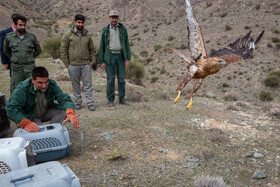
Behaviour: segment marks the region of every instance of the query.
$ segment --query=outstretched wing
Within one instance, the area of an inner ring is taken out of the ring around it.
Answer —
[[[235,42],[231,43],[225,48],[219,50],[210,54],[210,57],[219,57],[224,59],[228,64],[231,63],[239,61],[242,59],[246,59],[252,57],[253,51],[254,50],[256,45],[258,44],[264,33],[264,31],[262,31],[258,37],[254,43],[254,41],[252,37],[250,37],[251,33],[251,31],[250,30],[244,37],[240,38],[238,38]]]
[[[188,63],[191,64],[191,60],[187,57],[180,51],[174,48],[171,48],[172,50],[182,58]]]
[[[190,1],[191,0],[185,0],[186,4],[186,12],[188,24],[189,38],[189,48],[192,54],[192,58],[196,61],[200,58],[204,59],[207,58],[207,55],[204,41],[201,29],[197,21],[193,15],[192,8]]]

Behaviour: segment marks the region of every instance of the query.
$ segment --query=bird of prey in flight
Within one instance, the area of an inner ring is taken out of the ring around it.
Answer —
[[[175,104],[178,101],[182,90],[191,79],[197,79],[190,94],[190,101],[186,108],[190,109],[192,105],[192,98],[201,85],[204,78],[208,76],[216,73],[223,67],[231,63],[235,62],[252,57],[254,49],[259,42],[263,35],[265,31],[262,31],[255,41],[250,37],[251,31],[248,32],[244,37],[238,38],[235,42],[231,43],[225,48],[224,48],[212,53],[208,57],[206,50],[201,28],[198,23],[196,19],[193,15],[192,8],[190,0],[185,0],[186,6],[186,12],[188,25],[188,29],[189,35],[188,34],[189,44],[189,48],[191,52],[192,59],[187,58],[184,54],[178,50],[173,48],[171,49],[186,61],[188,72],[187,74],[179,84],[176,91],[178,91],[178,95],[175,100]]]

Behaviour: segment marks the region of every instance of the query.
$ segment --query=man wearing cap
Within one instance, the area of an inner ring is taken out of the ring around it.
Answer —
[[[109,14],[109,18],[110,24],[103,28],[101,36],[99,52],[99,63],[101,63],[102,69],[106,69],[107,77],[107,89],[108,107],[114,107],[115,91],[115,74],[117,71],[118,83],[118,95],[120,104],[129,105],[125,99],[125,70],[129,63],[130,57],[131,59],[130,53],[130,49],[128,37],[127,30],[124,25],[118,22],[119,18],[118,10],[111,10]]]

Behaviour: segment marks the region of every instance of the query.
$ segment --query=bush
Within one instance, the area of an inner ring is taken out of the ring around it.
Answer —
[[[278,34],[280,33],[280,30],[276,29],[273,29],[273,33]]]
[[[154,45],[154,50],[157,51],[163,47],[159,44],[155,44],[157,45]]]
[[[225,28],[227,31],[232,30],[232,27],[231,26],[227,24],[226,26],[225,24]]]
[[[162,74],[166,73],[166,70],[164,68],[160,70],[160,74]]]
[[[270,43],[268,43],[267,46],[268,48],[272,48],[274,46]]]
[[[277,43],[280,42],[280,38],[278,37],[272,37],[272,41],[273,43]]]
[[[243,27],[247,30],[252,28],[251,27],[251,26],[246,25],[246,26]]]
[[[259,95],[260,100],[263,101],[272,101],[273,100],[273,96],[272,96],[271,92],[264,90],[262,90]]]
[[[225,83],[223,83],[222,86],[223,87],[225,88],[230,87],[229,84]]]
[[[141,78],[142,80],[145,76],[145,70],[144,65],[137,61],[137,59],[133,59],[130,63],[126,70],[126,78],[127,78],[133,81],[137,84],[141,84]]]
[[[222,18],[227,16],[227,13],[223,13],[220,15],[221,17]]]
[[[175,39],[176,38],[172,35],[171,34],[168,38],[168,41],[171,41]]]
[[[42,47],[43,48],[43,52],[45,52],[49,54],[53,59],[56,59],[60,57],[60,53],[61,39],[62,38],[58,37],[56,38],[52,38],[45,40],[45,42]]]
[[[148,51],[144,50],[140,52],[140,55],[144,57],[147,57],[148,55]]]
[[[159,78],[155,76],[154,75],[151,79],[151,83],[155,83]]]
[[[277,71],[271,72],[267,75],[267,76],[264,81],[265,85],[271,87],[279,87],[280,85],[280,70]]]

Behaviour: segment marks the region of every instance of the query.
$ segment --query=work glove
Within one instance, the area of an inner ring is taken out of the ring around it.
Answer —
[[[29,132],[38,132],[40,129],[37,124],[31,121],[26,118],[22,120],[18,125],[20,127],[28,131]]]
[[[80,128],[80,125],[78,120],[75,114],[75,111],[73,109],[69,108],[68,110],[67,108],[66,114],[66,118],[63,122],[63,123],[66,122],[70,121],[73,125],[75,128]]]

